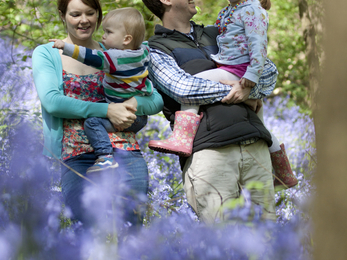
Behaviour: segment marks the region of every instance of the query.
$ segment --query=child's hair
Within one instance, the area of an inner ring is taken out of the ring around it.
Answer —
[[[146,28],[145,30],[145,24],[144,19],[141,13],[136,9],[131,7],[126,7],[128,8],[123,8],[112,10],[106,15],[103,21],[104,23],[108,21],[108,20],[112,18],[113,20],[112,22],[116,24],[123,24],[127,34],[131,35],[133,37],[132,44],[134,49],[138,49],[144,40]]]
[[[259,0],[261,4],[262,7],[266,10],[270,10],[271,6],[271,1],[269,0]]]

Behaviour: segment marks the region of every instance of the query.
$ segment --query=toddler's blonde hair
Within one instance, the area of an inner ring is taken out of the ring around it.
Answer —
[[[137,9],[130,7],[115,9],[108,12],[103,21],[105,24],[108,20],[112,18],[114,20],[111,22],[115,23],[115,26],[122,23],[123,24],[127,34],[133,36],[132,45],[134,49],[138,49],[144,40],[145,34],[145,24],[144,19],[141,13]]]

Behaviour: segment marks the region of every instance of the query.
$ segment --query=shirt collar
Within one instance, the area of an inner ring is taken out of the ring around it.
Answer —
[[[195,40],[194,35],[194,28],[192,23],[189,24],[191,25],[190,32],[188,33],[181,33],[186,36],[188,36],[186,37],[193,39],[191,40]]]

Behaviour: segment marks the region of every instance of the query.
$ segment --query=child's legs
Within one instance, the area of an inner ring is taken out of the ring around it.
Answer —
[[[216,68],[218,69],[213,69],[204,71],[194,75],[196,77],[197,77],[213,81],[218,82],[219,82],[222,80],[234,80],[236,81],[240,79],[239,77],[225,70]]]
[[[197,105],[186,105],[182,104],[181,107],[181,111],[192,112],[190,113],[198,114],[199,108],[199,106]]]
[[[213,81],[218,82],[221,80],[239,80],[239,77],[225,70],[216,68],[218,69],[213,69],[204,71],[194,75],[196,77],[197,77]],[[199,106],[183,105],[181,105],[181,110],[190,112],[198,114]]]
[[[272,141],[273,142],[271,146],[270,148],[269,146],[269,149],[270,153],[271,153],[281,150],[281,149],[278,139],[274,136],[272,132],[268,130],[270,132]],[[263,104],[262,106],[257,114],[260,119],[263,123],[266,128],[264,121],[263,114]]]
[[[265,125],[263,115],[263,103],[260,109],[257,114],[257,115],[264,125]]]
[[[91,144],[94,149],[94,152],[96,156],[104,155],[113,153],[113,148],[109,138],[108,132],[114,132],[116,131],[112,124],[108,119],[104,118],[93,117],[85,120],[84,127],[85,132]]]

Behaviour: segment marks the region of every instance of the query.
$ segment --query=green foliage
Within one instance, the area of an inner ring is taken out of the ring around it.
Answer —
[[[269,12],[270,22],[268,37],[269,35],[268,56],[277,66],[279,74],[275,93],[280,93],[289,94],[292,99],[295,103],[300,105],[304,108],[307,108],[307,99],[309,95],[308,69],[307,60],[305,54],[305,45],[301,28],[301,24],[297,0],[272,0],[272,7]]]
[[[194,18],[195,22],[204,24],[205,25],[213,25],[215,22],[218,14],[220,10],[228,4],[228,1],[224,0],[223,1],[219,0],[218,1],[210,0],[206,0],[202,1],[198,1],[198,12],[196,16]]]
[[[6,0],[1,2],[0,7],[0,33],[3,35],[10,36],[18,42],[32,49],[37,45],[47,41],[52,36],[59,38],[63,37],[64,31],[59,19],[55,1],[43,0]]]

